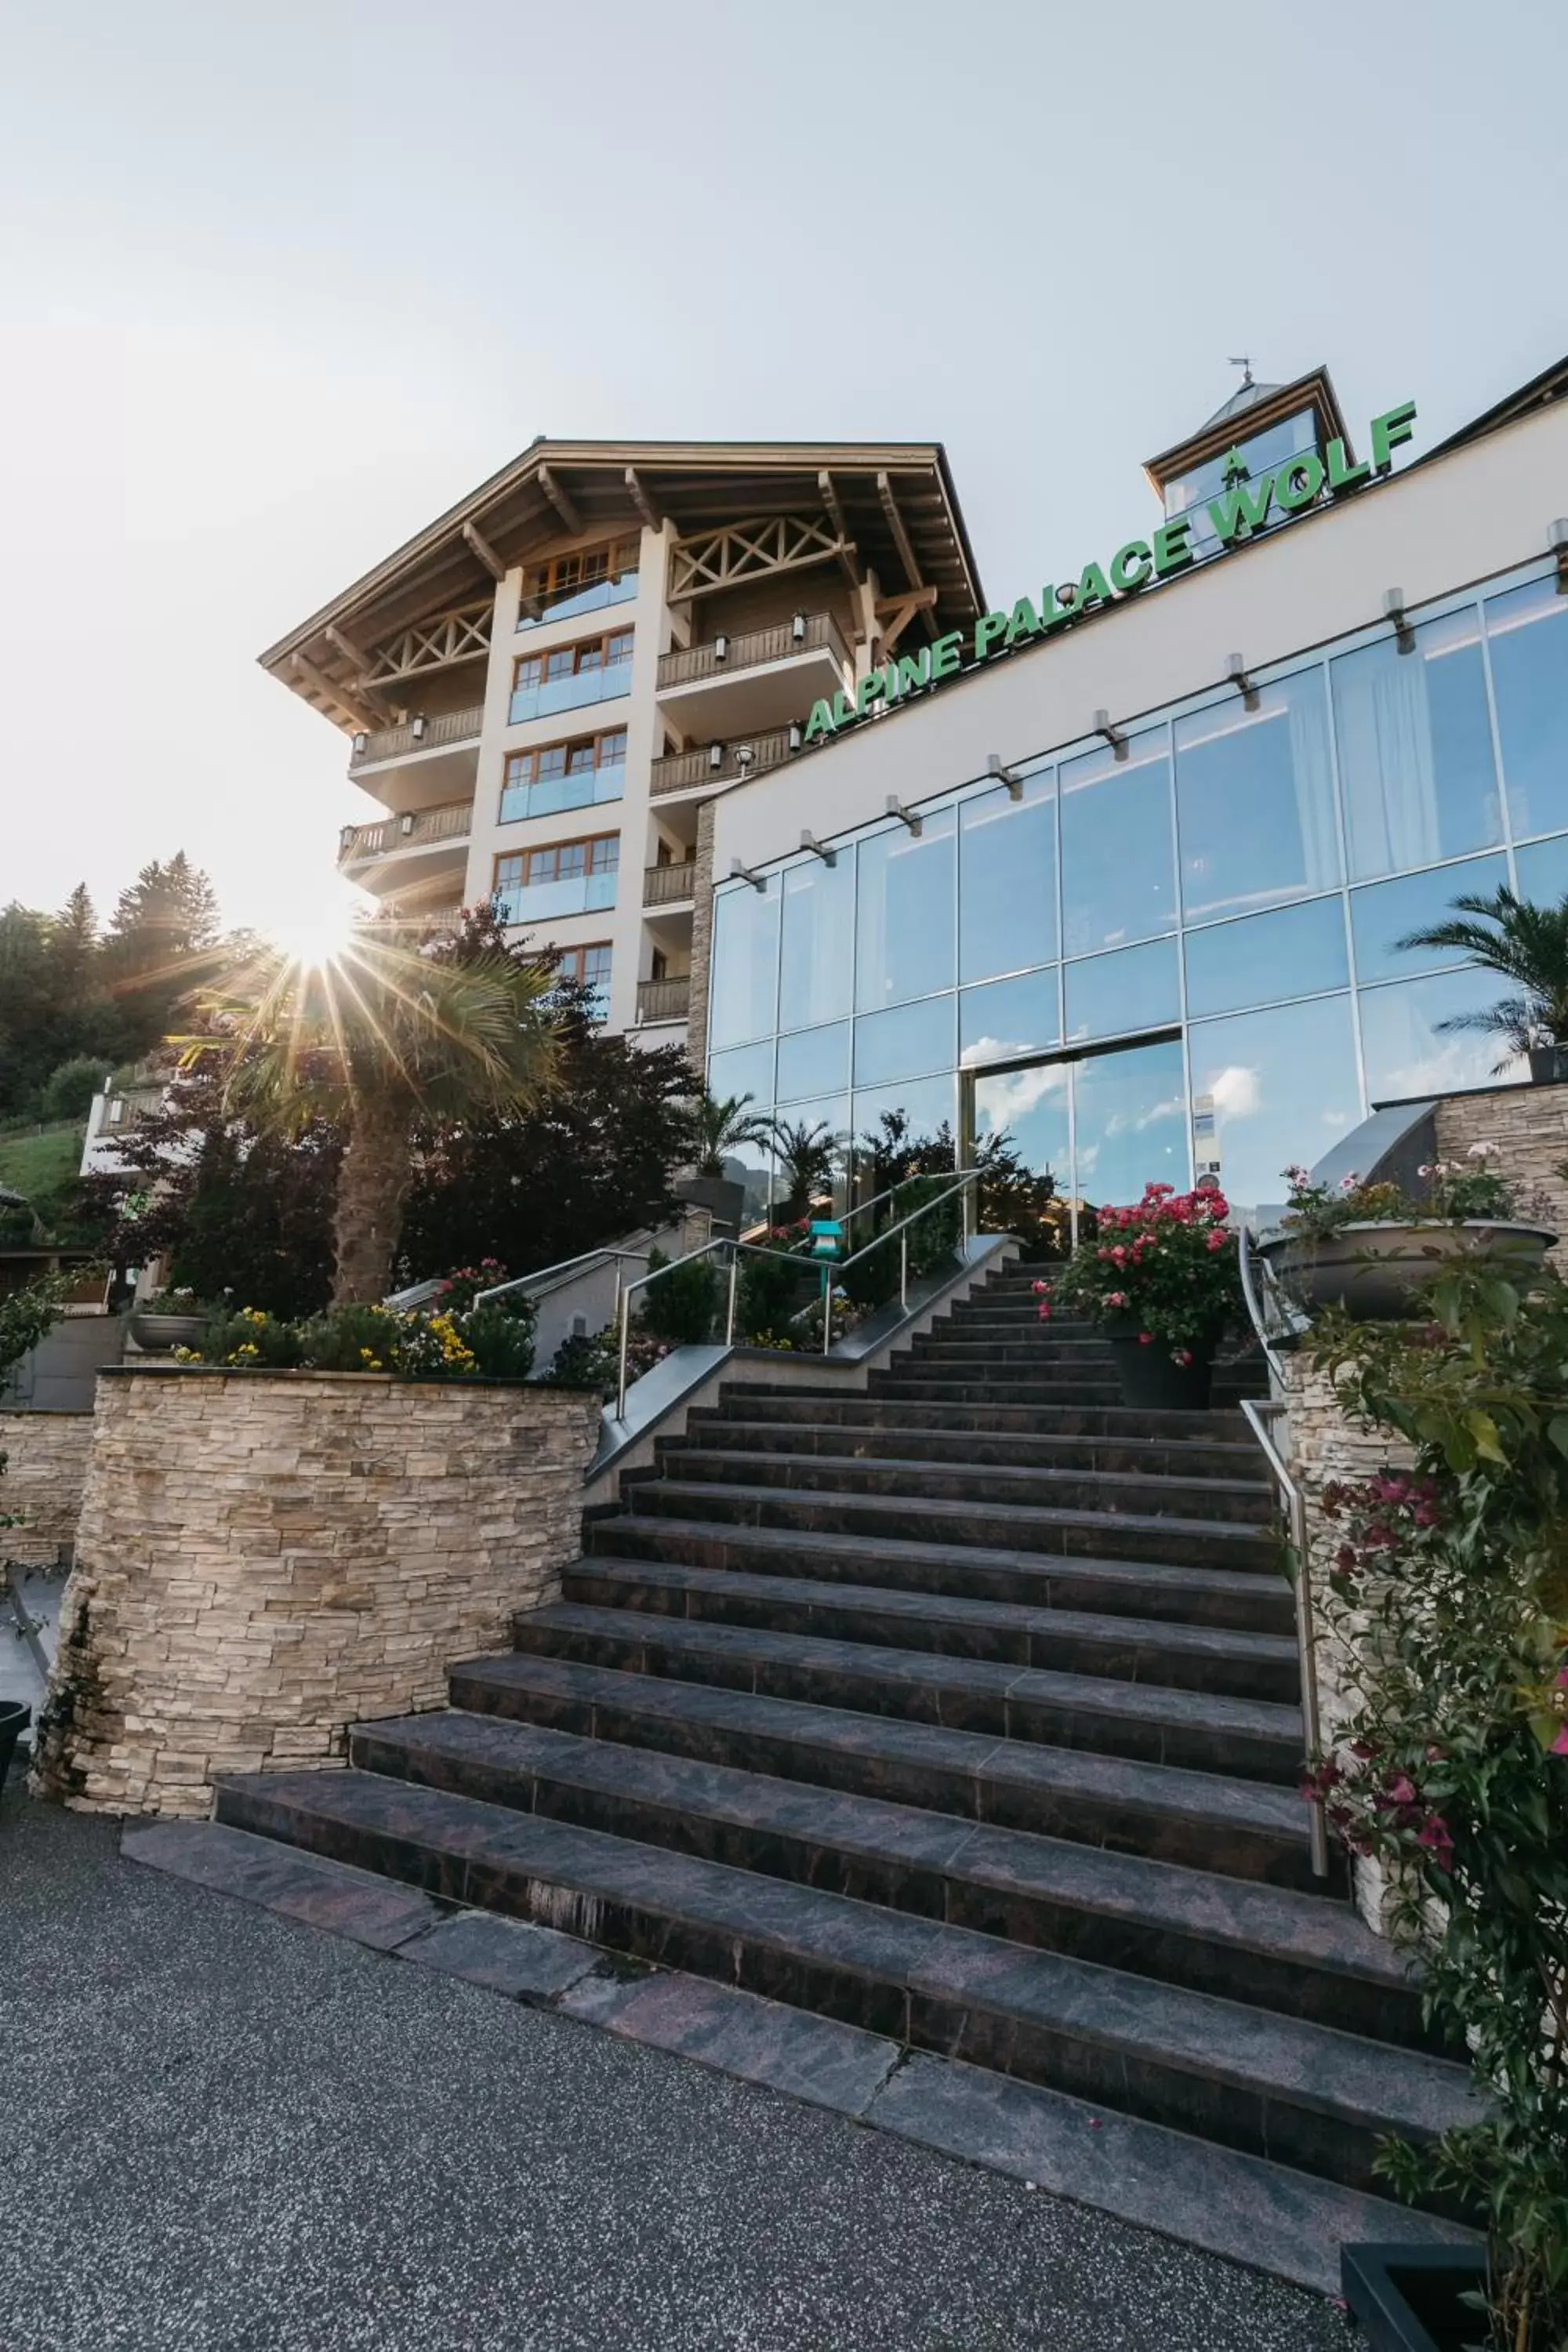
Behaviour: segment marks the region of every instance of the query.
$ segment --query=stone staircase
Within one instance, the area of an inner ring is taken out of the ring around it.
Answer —
[[[448,1711],[357,1727],[347,1772],[261,1775],[220,1786],[216,1818],[232,1830],[410,1884],[447,1903],[498,1912],[889,2039],[893,2068],[935,2053],[1012,2147],[1022,2098],[1068,2191],[1280,2268],[1256,2231],[1264,2206],[1315,2244],[1301,2275],[1321,2278],[1333,2238],[1454,2235],[1447,2224],[1383,2205],[1372,2168],[1383,2135],[1427,2136],[1477,2113],[1466,2070],[1433,2047],[1400,1962],[1310,1870],[1292,1611],[1260,1456],[1238,1412],[1145,1413],[1121,1408],[1107,1350],[1087,1326],[1039,1322],[1026,1265],[997,1273],[860,1391],[735,1385],[661,1446],[657,1471],[626,1481],[620,1507],[591,1517],[559,1602],[518,1619],[513,1651],[454,1667]],[[1132,2133],[1109,2178],[1088,2156],[1107,2120]]]

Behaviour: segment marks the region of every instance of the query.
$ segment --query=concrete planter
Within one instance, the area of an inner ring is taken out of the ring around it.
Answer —
[[[28,1722],[30,1711],[26,1706],[18,1703],[0,1701],[0,1789],[3,1789],[6,1774],[18,1737]]]
[[[1406,1314],[1411,1293],[1455,1263],[1485,1257],[1516,1277],[1527,1279],[1539,1266],[1557,1236],[1545,1230],[1515,1223],[1488,1222],[1398,1223],[1357,1221],[1319,1239],[1283,1234],[1263,1243],[1261,1250],[1287,1291],[1314,1314],[1334,1305],[1361,1320],[1395,1319]]]
[[[726,1178],[695,1175],[678,1181],[673,1188],[678,1198],[709,1211],[715,1224],[734,1231],[738,1230],[744,1213],[745,1189],[742,1183]]]
[[[137,1347],[147,1352],[159,1353],[171,1351],[181,1347],[195,1348],[205,1332],[207,1318],[205,1315],[167,1314],[151,1310],[138,1310],[131,1318],[131,1332]]]
[[[1483,2249],[1460,2246],[1350,2244],[1342,2248],[1342,2282],[1344,2299],[1372,2352],[1466,2352],[1488,2333],[1483,2316],[1461,2298],[1486,2286],[1487,2261]]]

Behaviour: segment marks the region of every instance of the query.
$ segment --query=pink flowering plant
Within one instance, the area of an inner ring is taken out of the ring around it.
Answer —
[[[1392,1181],[1365,1182],[1352,1171],[1334,1184],[1313,1181],[1308,1169],[1294,1164],[1282,1171],[1289,1189],[1287,1209],[1280,1221],[1283,1229],[1303,1239],[1322,1239],[1350,1223],[1401,1223],[1522,1221],[1551,1225],[1552,1206],[1539,1192],[1526,1192],[1493,1165],[1497,1146],[1479,1140],[1460,1160],[1426,1162],[1416,1171],[1423,1192],[1412,1195]]]
[[[1164,1348],[1177,1363],[1187,1364],[1211,1349],[1225,1327],[1240,1314],[1243,1306],[1236,1234],[1227,1227],[1228,1202],[1216,1189],[1178,1192],[1168,1183],[1150,1182],[1137,1204],[1100,1208],[1095,1235],[1082,1242],[1040,1306],[1046,1317],[1054,1305],[1072,1307],[1117,1334]]]
[[[1307,1787],[1346,1846],[1387,1868],[1393,1935],[1421,1962],[1426,2009],[1470,2055],[1489,2115],[1426,2147],[1388,2145],[1379,2167],[1405,2195],[1458,2194],[1489,2230],[1489,2342],[1503,2352],[1556,2352],[1568,2339],[1568,1286],[1553,1270],[1532,1276],[1528,1295],[1492,1274],[1466,1267],[1429,1286],[1426,1325],[1355,1324],[1326,1316],[1311,1347],[1353,1420],[1403,1442],[1413,1465],[1324,1489],[1320,1505],[1332,1546],[1324,1609],[1341,1651],[1350,1705],[1332,1751],[1315,1759]]]

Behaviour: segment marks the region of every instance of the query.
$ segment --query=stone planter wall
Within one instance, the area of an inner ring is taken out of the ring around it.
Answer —
[[[1437,1150],[1443,1160],[1462,1160],[1472,1145],[1482,1141],[1497,1147],[1493,1166],[1516,1183],[1542,1193],[1552,1205],[1552,1222],[1561,1239],[1550,1255],[1551,1263],[1568,1269],[1568,1181],[1556,1170],[1568,1160],[1568,1086],[1531,1085],[1447,1097],[1437,1104],[1436,1118]]]
[[[37,1785],[82,1811],[205,1814],[215,1775],[342,1762],[346,1725],[359,1719],[443,1706],[449,1662],[509,1644],[510,1614],[557,1596],[560,1567],[577,1551],[583,1475],[601,1426],[598,1398],[577,1391],[313,1373],[237,1374],[131,1367],[101,1376],[73,1573],[66,1591],[58,1654],[37,1747]]]
[[[0,1454],[5,1457],[5,1470],[0,1476],[0,1515],[16,1517],[23,1524],[0,1529],[0,1557],[28,1567],[50,1568],[68,1554],[75,1539],[87,1469],[93,1423],[91,1412],[37,1411],[0,1411]]]

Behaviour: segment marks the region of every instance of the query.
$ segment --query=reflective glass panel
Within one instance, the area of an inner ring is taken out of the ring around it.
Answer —
[[[1341,880],[1323,670],[1318,667],[1258,691],[1252,709],[1241,695],[1176,721],[1174,730],[1182,891],[1188,920],[1242,911],[1333,888]]]
[[[767,1110],[773,1101],[773,1048],[772,1041],[710,1055],[708,1090],[719,1099],[750,1095],[758,1109]]]
[[[1520,847],[1515,853],[1520,898],[1542,904],[1560,903],[1568,890],[1568,835],[1561,835],[1553,838]]]
[[[1226,495],[1226,472],[1232,460],[1229,449],[1166,485],[1164,503],[1167,515],[1193,510],[1193,548],[1200,558],[1217,552],[1221,543],[1207,509],[1208,502]],[[1264,474],[1277,471],[1289,457],[1314,447],[1317,434],[1313,411],[1310,407],[1238,443],[1250,485],[1259,482]],[[1283,510],[1270,505],[1264,527],[1268,528],[1286,518]],[[1245,425],[1245,411],[1239,421]]]
[[[1066,965],[1065,1032],[1068,1041],[1127,1034],[1173,1024],[1179,1019],[1180,1006],[1176,941],[1157,940],[1119,952]]]
[[[781,1101],[819,1094],[846,1086],[848,1076],[850,1026],[847,1021],[818,1028],[795,1032],[780,1038],[777,1070],[777,1093]]]
[[[784,870],[779,1025],[786,1030],[841,1018],[851,1011],[854,943],[855,852],[845,846],[831,868],[816,858]]]
[[[952,1068],[955,1057],[954,1040],[955,1000],[949,994],[898,1007],[878,1014],[858,1016],[855,1024],[854,1077],[857,1087]]]
[[[874,1134],[884,1112],[901,1111],[909,1120],[908,1134],[910,1140],[934,1137],[944,1125],[955,1134],[955,1080],[951,1076],[920,1078],[871,1089],[857,1088],[854,1097],[854,1130],[858,1139]]]
[[[1397,985],[1360,992],[1360,1012],[1368,1100],[1371,1106],[1491,1084],[1523,1073],[1518,1062],[1498,1070],[1509,1049],[1501,1039],[1475,1032],[1442,1033],[1438,1024],[1454,1014],[1490,1007],[1505,992],[1506,985],[1497,975],[1468,968]]]
[[[1150,1181],[1164,1181],[1186,1190],[1191,1173],[1185,1088],[1181,1042],[1173,1040],[1120,1053],[1090,1055],[1074,1067],[1076,1189],[1080,1196],[1095,1204],[1135,1202]]]
[[[1037,1064],[1025,1069],[975,1078],[973,1089],[973,1124],[976,1141],[996,1134],[1006,1134],[1033,1174],[1053,1173],[1060,1195],[1070,1192],[1069,1113],[1070,1063],[1058,1061]]]
[[[1349,982],[1342,899],[1339,895],[1186,933],[1185,940],[1187,1008],[1190,1018],[1223,1013],[1263,1003],[1344,988]]]
[[[1330,665],[1351,878],[1371,877],[1491,845],[1501,838],[1500,806],[1495,774],[1477,611],[1469,607],[1415,628],[1412,651],[1401,653],[1393,635],[1342,656]]]
[[[1288,1191],[1280,1171],[1294,1161],[1312,1166],[1361,1117],[1350,996],[1345,994],[1217,1021],[1194,1023],[1188,1033],[1194,1109],[1214,1113],[1221,1185],[1233,1201],[1247,1206],[1285,1201]]]
[[[1500,740],[1512,826],[1516,838],[1568,824],[1568,597],[1559,592],[1554,575],[1489,600],[1485,608]]]
[[[961,806],[959,979],[972,981],[1037,966],[1057,955],[1056,805],[1054,772],[1047,771],[1025,780],[1024,799],[1016,804],[1005,789],[975,797]]]
[[[857,1008],[866,1012],[952,985],[954,974],[954,888],[955,812],[951,808],[926,817],[918,838],[900,824],[858,841],[857,856]]]
[[[1132,740],[1121,759],[1110,746],[1064,763],[1060,768],[1062,893],[1066,953],[1076,954],[1151,937],[1175,926],[1175,894],[1170,804],[1170,768],[1163,729]]]
[[[769,1034],[774,1028],[781,880],[776,874],[767,877],[762,893],[746,884],[721,889],[714,895],[710,1043],[716,1049]]]
[[[849,1099],[846,1094],[832,1094],[781,1107],[777,1115],[782,1129],[810,1140],[826,1140],[832,1155],[831,1169],[823,1189],[831,1191],[836,1205],[842,1206],[849,1139]],[[775,1148],[772,1154],[772,1196],[775,1213],[779,1213],[791,1182],[787,1159]]]
[[[1358,982],[1362,983],[1426,969],[1438,969],[1462,960],[1453,953],[1431,950],[1397,950],[1394,942],[1411,932],[1447,919],[1458,895],[1489,895],[1507,883],[1506,859],[1500,855],[1406,877],[1351,894],[1352,922]]]
[[[962,992],[959,1000],[960,1065],[970,1066],[1014,1058],[1037,1048],[1056,1044],[1059,1036],[1058,971],[1054,965],[1046,970]]]

